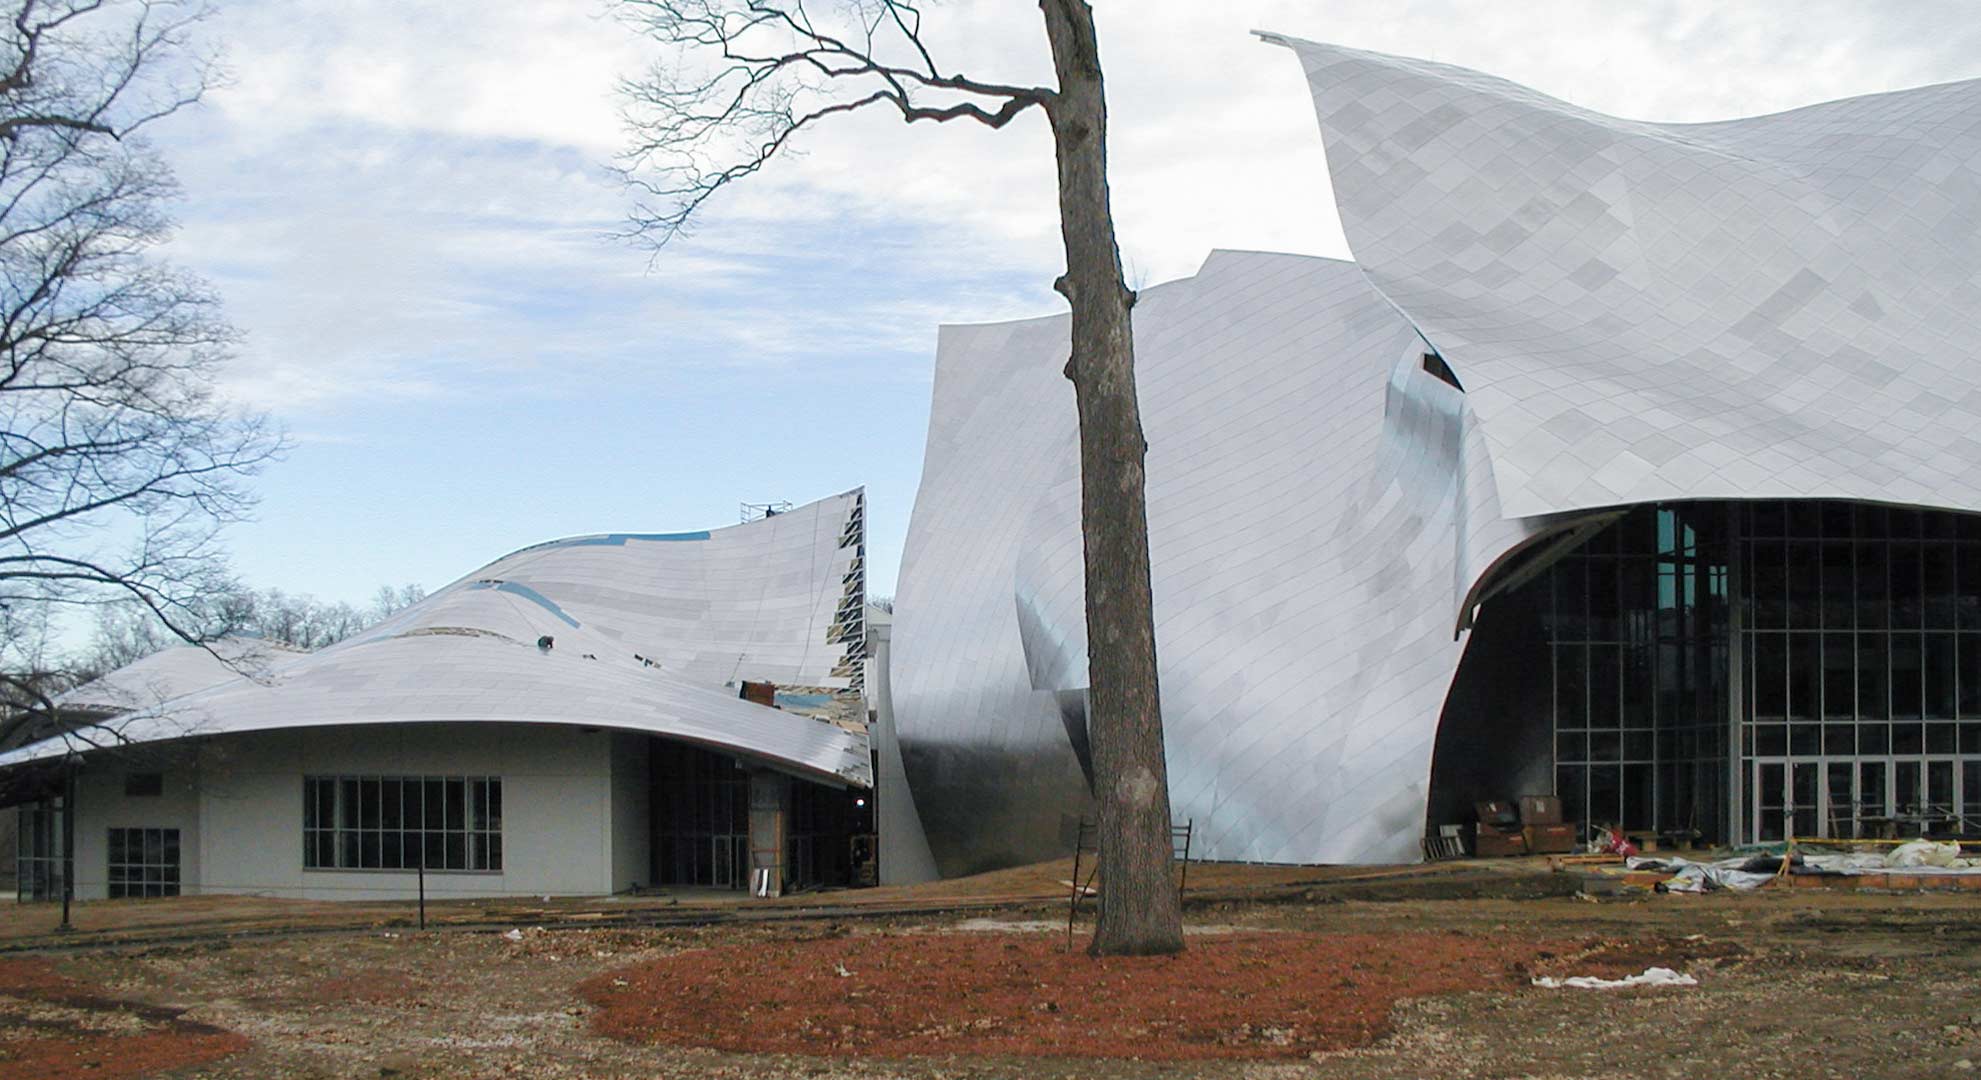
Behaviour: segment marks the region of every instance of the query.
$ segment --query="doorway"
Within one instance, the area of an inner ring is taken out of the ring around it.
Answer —
[[[1930,756],[1846,757],[1761,757],[1752,761],[1749,787],[1750,842],[1779,842],[1793,837],[1843,839],[1953,832],[1964,835],[1981,826],[1981,757]]]

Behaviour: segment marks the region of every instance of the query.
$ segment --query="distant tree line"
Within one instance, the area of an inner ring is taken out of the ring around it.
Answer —
[[[306,594],[284,592],[278,588],[231,591],[213,599],[213,636],[251,636],[305,651],[317,650],[344,639],[425,598],[425,590],[415,583],[398,586],[380,585],[369,604],[358,606],[344,601],[326,602]],[[137,603],[117,603],[99,607],[92,647],[73,669],[87,677],[95,677],[172,646],[185,643]]]
[[[0,607],[0,631],[14,635],[15,653],[27,659],[27,674],[0,680],[0,751],[69,726],[59,719],[55,701],[62,693],[164,649],[190,644],[139,600],[134,598],[94,604],[96,622],[91,642],[86,648],[63,647],[64,634],[51,618],[49,605]],[[234,585],[202,601],[203,619],[197,643],[208,644],[227,636],[250,636],[305,651],[320,649],[348,637],[425,598],[425,590],[415,583],[379,587],[368,605],[322,601],[312,596],[270,588],[254,590]]]

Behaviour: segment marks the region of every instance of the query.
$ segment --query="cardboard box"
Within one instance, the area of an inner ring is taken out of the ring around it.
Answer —
[[[1526,855],[1528,851],[1524,836],[1521,832],[1496,830],[1489,825],[1475,827],[1474,854],[1480,857],[1498,857]]]
[[[1562,802],[1558,797],[1550,795],[1526,795],[1519,798],[1519,810],[1520,820],[1523,825],[1558,825],[1564,823]]]
[[[1558,824],[1524,825],[1522,832],[1527,850],[1533,853],[1571,853],[1576,845],[1576,831],[1572,825]]]
[[[1484,824],[1510,827],[1519,825],[1519,818],[1515,807],[1510,803],[1503,801],[1483,801],[1475,804],[1475,811],[1479,822]]]

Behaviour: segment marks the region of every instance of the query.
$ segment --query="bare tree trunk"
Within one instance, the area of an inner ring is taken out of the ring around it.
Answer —
[[[1130,313],[1136,297],[1123,281],[1106,180],[1105,99],[1092,11],[1086,0],[1040,0],[1058,79],[1058,93],[1046,104],[1055,137],[1061,222],[1068,269],[1055,285],[1071,304],[1071,357],[1065,370],[1077,393],[1082,474],[1082,513],[1090,677],[1089,736],[1098,791],[1101,913],[1091,951],[1097,955],[1168,954],[1183,950],[1180,904],[1171,879],[1172,851],[1150,583],[1144,464],[1146,449],[1136,394]]]

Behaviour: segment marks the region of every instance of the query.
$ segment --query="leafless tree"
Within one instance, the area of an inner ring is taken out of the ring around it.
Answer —
[[[34,721],[48,718],[53,697],[75,685],[76,677],[53,659],[56,644],[48,605],[16,605],[0,607],[0,641],[14,668],[0,675],[0,751],[12,749],[34,733]]]
[[[206,8],[173,0],[13,0],[0,10],[0,607],[23,619],[30,608],[64,610],[122,599],[138,604],[177,638],[199,642],[218,627],[213,598],[232,589],[218,531],[247,512],[253,502],[244,481],[281,449],[282,439],[261,418],[231,409],[216,396],[213,381],[235,338],[208,287],[153,255],[172,228],[163,205],[177,194],[172,174],[145,138],[147,128],[198,100],[213,69],[193,37]],[[0,641],[0,715],[46,708],[48,674],[10,638]]]
[[[367,626],[383,620],[391,615],[424,599],[426,595],[425,588],[415,583],[407,583],[396,588],[382,584],[375,593],[372,604],[367,612]]]
[[[621,0],[622,13],[643,33],[665,47],[665,55],[642,77],[625,84],[626,117],[635,137],[624,165],[641,198],[633,216],[638,234],[661,244],[678,237],[715,192],[760,170],[805,130],[834,116],[869,109],[890,111],[909,123],[969,121],[997,130],[1034,108],[1045,114],[1054,138],[1066,272],[1054,283],[1071,308],[1070,356],[1064,371],[1075,387],[1079,421],[1091,702],[1089,720],[1099,813],[1102,902],[1093,948],[1096,954],[1172,953],[1183,949],[1179,903],[1171,881],[1170,825],[1149,578],[1144,466],[1146,451],[1134,381],[1130,312],[1136,297],[1123,280],[1107,185],[1103,78],[1092,10],[1086,0],[1038,0],[1057,86],[1026,86],[977,79],[940,67],[923,40],[921,6],[909,0],[843,0],[821,16],[800,0]]]
[[[397,587],[380,585],[371,604],[361,608],[346,602],[326,602],[307,594],[285,592],[279,588],[232,592],[211,601],[214,625],[225,634],[242,635],[307,652],[326,647],[367,628],[426,597],[424,589],[415,583]],[[80,677],[96,677],[183,642],[138,602],[125,600],[99,606],[92,648],[82,660],[71,665]]]
[[[305,594],[290,594],[274,588],[247,595],[238,604],[240,612],[233,624],[236,630],[276,643],[304,650],[317,650],[342,640],[425,598],[425,591],[416,584],[378,587],[371,604],[361,608],[346,602],[326,602]]]

